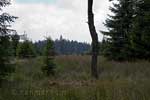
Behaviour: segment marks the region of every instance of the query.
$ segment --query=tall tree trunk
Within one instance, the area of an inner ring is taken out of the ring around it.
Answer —
[[[97,66],[98,54],[99,50],[98,43],[98,36],[94,25],[94,21],[93,6],[93,0],[88,0],[88,23],[91,36],[92,40],[92,54],[91,69],[91,73],[94,78],[98,79],[98,71]]]

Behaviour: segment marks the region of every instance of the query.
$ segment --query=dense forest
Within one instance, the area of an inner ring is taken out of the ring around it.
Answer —
[[[91,48],[91,45],[87,43],[84,43],[76,41],[70,40],[72,41],[64,39],[61,35],[60,38],[61,39],[58,39],[54,40],[54,44],[55,52],[57,55],[68,55],[77,54],[77,55],[89,53]],[[35,44],[35,48],[36,48],[38,54],[42,54],[42,51],[45,46],[45,41],[40,41],[33,43]]]

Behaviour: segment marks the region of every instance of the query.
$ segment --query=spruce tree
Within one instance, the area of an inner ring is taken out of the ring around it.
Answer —
[[[54,75],[55,74],[55,70],[54,55],[55,55],[54,48],[54,44],[51,38],[48,37],[46,41],[46,44],[43,55],[45,57],[43,58],[44,66],[42,68],[43,73],[47,75],[47,76]]]
[[[7,13],[4,13],[2,10],[3,7],[10,5],[10,0],[0,0],[0,13],[1,11],[0,16],[0,84],[2,80],[6,78],[5,77],[9,75],[9,73],[13,71],[13,67],[10,63],[10,53],[9,55],[10,51],[10,36],[9,38],[10,33],[14,31],[15,30],[10,29],[11,26],[10,25],[11,22],[15,22],[13,21],[18,17],[11,16]]]
[[[110,7],[110,9],[113,14],[114,15],[109,15],[109,19],[108,17],[104,25],[108,28],[108,31],[102,32],[107,38],[105,41],[105,45],[107,45],[105,51],[104,55],[108,58],[112,60],[122,61],[123,60],[128,60],[132,53],[131,45],[130,40],[130,30],[132,27],[132,20],[134,11],[133,8],[133,4],[134,4],[133,0],[118,0],[118,3],[113,3],[113,7]]]
[[[134,51],[134,56],[135,58],[144,59],[150,59],[150,42],[149,44],[150,40],[150,0],[134,0],[136,1],[135,4],[135,11],[134,18],[132,26],[133,26],[131,33],[131,41],[132,47]]]

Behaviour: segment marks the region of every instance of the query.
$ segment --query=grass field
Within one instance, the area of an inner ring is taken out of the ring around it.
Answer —
[[[99,80],[95,80],[90,77],[90,56],[58,56],[55,60],[56,66],[57,64],[55,76],[51,77],[45,77],[41,71],[42,61],[41,56],[33,59],[16,60],[16,71],[9,78],[8,76],[9,81],[3,83],[3,85],[0,89],[0,100],[150,100],[150,62],[144,61],[132,62],[123,62],[121,63],[112,61],[108,61],[101,57],[99,57],[99,63],[98,61],[99,71]]]

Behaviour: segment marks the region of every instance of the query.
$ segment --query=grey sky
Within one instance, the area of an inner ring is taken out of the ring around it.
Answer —
[[[49,3],[45,2],[40,2],[42,1],[38,0],[35,2],[23,2],[13,1],[11,6],[10,6],[5,10],[11,14],[19,17],[13,25],[13,28],[15,28],[19,34],[23,34],[25,30],[29,37],[30,38],[35,41],[36,40],[40,40],[44,39],[45,36],[50,36],[54,39],[59,38],[60,35],[63,35],[63,37],[71,40],[75,40],[87,42],[91,42],[90,34],[89,34],[87,22],[87,0],[58,0],[54,2]],[[109,8],[110,3],[106,0],[94,0],[94,10],[96,27],[99,34],[100,41],[102,37],[102,36],[99,32],[99,30],[104,30],[105,28],[102,23],[104,22],[109,12],[108,8]]]

